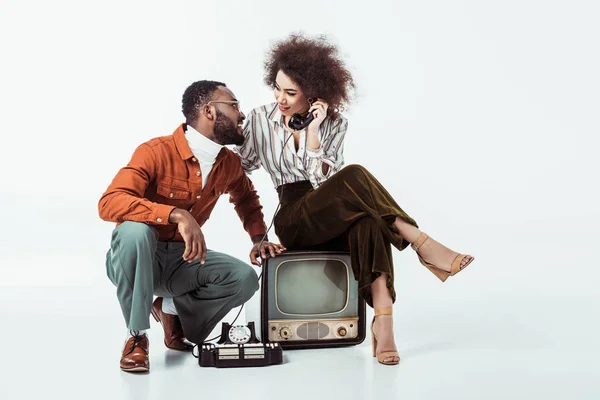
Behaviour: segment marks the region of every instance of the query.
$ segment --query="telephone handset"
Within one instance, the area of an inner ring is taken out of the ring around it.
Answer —
[[[304,117],[300,114],[293,114],[288,123],[288,125],[291,129],[299,131],[305,128],[314,120],[314,116],[312,112],[305,117]]]
[[[315,117],[314,118],[313,112],[311,112],[305,117],[300,114],[293,114],[288,123],[289,127],[294,130],[301,130],[305,128],[313,121]],[[314,101],[314,98],[309,98],[308,101],[311,106]]]

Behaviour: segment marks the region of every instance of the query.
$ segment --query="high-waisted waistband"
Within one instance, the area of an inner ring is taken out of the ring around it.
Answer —
[[[312,184],[308,181],[301,181],[297,182],[289,183],[281,185],[276,189],[279,197],[279,200],[282,205],[290,203],[295,201],[304,196],[308,192],[313,189]]]

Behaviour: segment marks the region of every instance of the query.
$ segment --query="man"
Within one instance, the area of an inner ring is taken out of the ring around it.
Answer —
[[[128,336],[120,362],[121,369],[129,372],[149,370],[147,330],[151,313],[163,325],[166,347],[189,352],[193,348],[185,339],[201,344],[218,322],[233,308],[246,302],[258,288],[257,275],[250,266],[233,257],[207,249],[201,227],[208,218],[220,195],[227,193],[254,245],[250,252],[251,263],[259,266],[258,255],[265,259],[267,250],[272,257],[286,249],[282,245],[269,243],[266,238],[259,248],[266,231],[261,204],[252,184],[243,171],[238,156],[222,145],[243,143],[242,124],[245,118],[233,94],[224,83],[212,81],[198,81],[189,86],[183,95],[182,110],[187,122],[178,127],[172,135],[152,139],[136,149],[128,165],[119,171],[98,204],[101,219],[117,223],[106,259],[107,275],[117,288],[117,294],[128,330]],[[160,296],[153,302],[153,294]]]

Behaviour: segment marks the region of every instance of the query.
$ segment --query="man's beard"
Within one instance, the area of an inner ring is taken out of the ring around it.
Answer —
[[[245,140],[244,136],[238,133],[238,126],[228,118],[224,114],[218,110],[216,110],[216,118],[213,133],[215,140],[218,144],[225,145],[242,145]]]

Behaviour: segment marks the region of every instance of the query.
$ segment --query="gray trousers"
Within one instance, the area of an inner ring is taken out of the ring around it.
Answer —
[[[179,315],[186,338],[195,343],[202,343],[221,319],[233,308],[241,305],[251,298],[258,287],[257,275],[251,266],[231,256],[208,249],[204,266],[200,264],[199,260],[189,263],[182,259],[186,243],[178,242],[158,241],[156,230],[147,224],[127,221],[118,226],[112,233],[111,247],[107,254],[106,261],[107,275],[117,288],[117,295],[127,327],[132,330],[141,330],[150,328],[149,319],[154,295],[173,298],[175,307]]]

